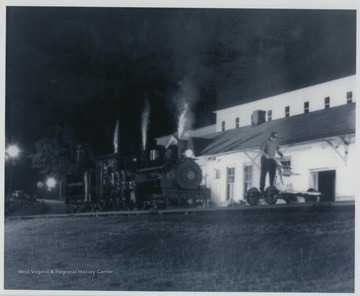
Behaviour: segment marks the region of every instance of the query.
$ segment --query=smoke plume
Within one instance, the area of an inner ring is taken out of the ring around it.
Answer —
[[[179,83],[179,91],[174,97],[175,104],[177,108],[177,114],[178,124],[177,129],[179,140],[182,137],[185,131],[191,129],[193,124],[195,121],[196,117],[192,109],[194,105],[198,99],[198,94],[193,82],[190,77],[186,77],[181,81]]]
[[[150,108],[150,104],[148,98],[146,98],[144,102],[144,105],[142,115],[142,122],[141,126],[142,132],[142,142],[143,150],[147,149],[146,148],[147,140],[147,134],[149,122]]]

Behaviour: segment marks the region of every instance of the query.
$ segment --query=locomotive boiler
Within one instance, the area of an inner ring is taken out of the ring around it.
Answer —
[[[140,203],[144,208],[153,207],[165,208],[174,207],[188,207],[209,206],[210,198],[210,190],[201,185],[202,179],[202,171],[198,164],[191,158],[184,153],[178,153],[178,146],[172,146],[162,153],[163,147],[158,146],[154,149],[150,150],[150,159],[144,164],[137,168],[135,182]]]

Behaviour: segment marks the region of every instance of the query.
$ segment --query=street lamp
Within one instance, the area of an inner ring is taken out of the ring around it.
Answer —
[[[19,155],[20,151],[18,147],[15,145],[11,145],[7,148],[6,152],[7,156],[11,158],[9,159],[13,159],[15,158]]]
[[[13,167],[15,164],[15,160],[18,156],[20,152],[20,149],[15,145],[9,145],[5,152],[5,158],[8,163],[8,175],[7,184],[8,186],[6,191],[7,191],[6,199],[7,198],[9,202],[12,192],[12,181]]]
[[[50,177],[49,177],[46,182],[46,184],[48,188],[49,191],[51,191],[51,189],[55,188],[56,184],[56,180],[54,178]]]

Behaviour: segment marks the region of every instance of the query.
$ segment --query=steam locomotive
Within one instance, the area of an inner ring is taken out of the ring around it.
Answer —
[[[95,175],[90,172],[85,172],[81,182],[73,182],[68,184],[77,184],[80,190],[80,183],[83,183],[82,187],[84,192],[80,200],[80,193],[75,200],[68,196],[66,203],[79,211],[91,211],[147,209],[160,209],[182,207],[208,207],[210,203],[210,190],[201,185],[202,179],[202,170],[192,157],[192,152],[187,148],[185,140],[177,140],[176,143],[167,147],[160,145],[155,146],[148,151],[143,151],[138,155],[124,156],[117,153],[101,156],[97,159]],[[95,180],[95,189],[92,184]]]

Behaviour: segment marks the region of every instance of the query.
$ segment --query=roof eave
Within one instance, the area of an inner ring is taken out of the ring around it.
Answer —
[[[291,141],[281,141],[280,144],[282,146],[286,146],[296,144],[302,144],[300,145],[308,144],[312,142],[316,142],[323,141],[328,138],[331,137],[335,137],[349,135],[355,135],[356,133],[355,129],[351,129],[353,130],[349,130],[339,133],[340,132],[334,133],[329,133],[320,137],[316,136],[303,138]],[[261,148],[261,145],[255,145],[257,146],[252,146],[241,149],[220,152],[216,153],[208,154],[204,154],[197,156],[197,158],[204,157],[213,157],[227,155],[231,154],[244,152],[252,150],[256,150]]]

